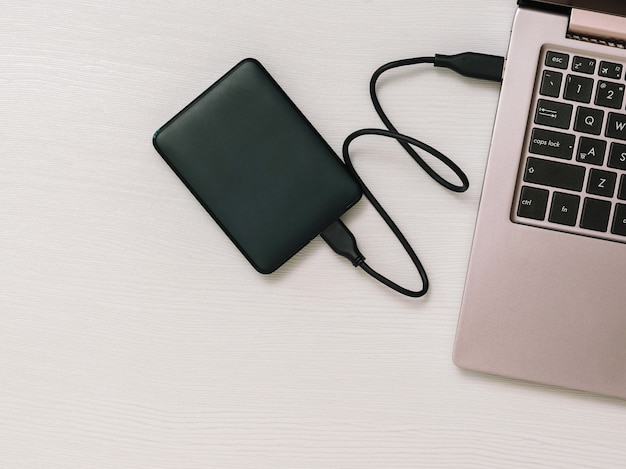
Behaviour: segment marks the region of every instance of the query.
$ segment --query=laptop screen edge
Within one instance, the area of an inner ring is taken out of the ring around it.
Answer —
[[[570,9],[572,8],[588,10],[602,13],[613,14],[622,16],[626,16],[626,2],[619,0],[518,0],[518,5],[523,6],[527,6],[539,8],[547,8],[552,9],[565,8]]]

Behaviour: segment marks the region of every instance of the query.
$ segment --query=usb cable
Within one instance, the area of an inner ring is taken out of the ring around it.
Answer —
[[[451,160],[439,151],[419,140],[400,133],[391,122],[382,108],[376,92],[376,85],[379,78],[385,71],[405,66],[429,63],[437,67],[445,67],[467,77],[497,82],[502,82],[506,60],[502,57],[469,52],[453,55],[439,55],[401,60],[388,63],[378,68],[373,74],[370,81],[370,96],[375,109],[387,129],[361,129],[350,134],[344,142],[342,152],[345,164],[349,171],[361,186],[364,195],[374,207],[403,246],[420,275],[422,287],[420,290],[409,290],[390,280],[373,269],[365,262],[365,258],[358,249],[355,237],[339,218],[321,234],[322,238],[335,252],[349,260],[356,267],[360,267],[375,279],[401,294],[411,297],[421,297],[428,291],[429,285],[427,274],[419,258],[401,231],[368,188],[355,169],[350,158],[349,147],[352,141],[364,135],[375,135],[395,139],[426,173],[442,186],[454,192],[465,192],[469,186],[468,178],[462,170]],[[415,148],[428,153],[438,159],[458,177],[460,184],[455,184],[445,179],[423,160]]]

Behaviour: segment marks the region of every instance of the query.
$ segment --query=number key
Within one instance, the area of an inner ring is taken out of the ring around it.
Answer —
[[[574,75],[567,75],[564,97],[566,99],[578,102],[589,103],[591,100],[594,82],[592,78],[581,77]]]
[[[620,109],[623,103],[625,86],[622,84],[612,82],[600,81],[597,90],[595,100],[595,104],[616,109]]]

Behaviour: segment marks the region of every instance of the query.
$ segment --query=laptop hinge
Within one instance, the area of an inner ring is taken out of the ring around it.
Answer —
[[[585,41],[595,42],[621,48],[626,48],[626,17],[619,16],[572,8],[570,18],[568,33],[568,37]]]

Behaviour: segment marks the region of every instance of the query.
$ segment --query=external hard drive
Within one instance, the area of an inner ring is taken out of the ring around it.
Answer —
[[[270,273],[274,271],[335,221],[361,197],[361,189],[334,152],[260,63],[253,59],[245,59],[181,111],[154,134],[153,143],[159,153],[254,267],[261,273]]]

